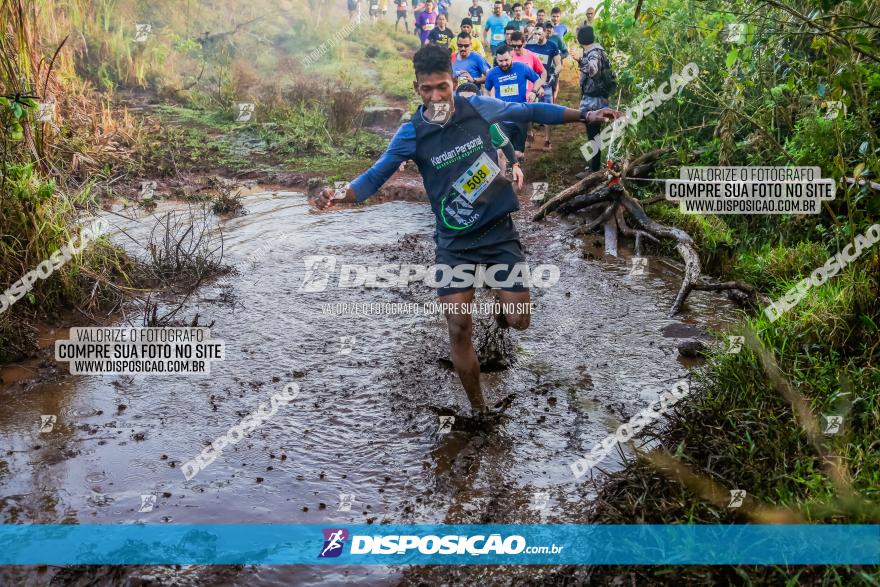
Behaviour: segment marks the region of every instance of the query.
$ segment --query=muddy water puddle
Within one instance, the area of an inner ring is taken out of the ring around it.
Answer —
[[[10,376],[0,389],[0,519],[3,523],[158,524],[191,523],[339,524],[352,523],[576,523],[584,521],[592,490],[573,478],[569,465],[688,372],[677,358],[675,325],[700,331],[721,326],[734,312],[720,297],[695,291],[682,318],[667,318],[681,276],[651,259],[645,275],[634,275],[625,259],[588,259],[559,219],[538,225],[517,219],[530,264],[557,264],[562,278],[554,287],[532,290],[537,312],[528,331],[508,333],[514,353],[510,369],[482,375],[489,403],[516,393],[507,421],[491,432],[438,434],[438,417],[427,406],[442,405],[465,411],[468,402],[455,374],[446,367],[448,340],[443,317],[418,313],[363,315],[325,312],[325,304],[432,302],[434,293],[426,287],[368,289],[329,287],[323,291],[302,291],[308,256],[333,255],[337,264],[433,263],[433,218],[427,204],[399,201],[326,212],[311,212],[302,193],[258,192],[245,197],[246,216],[221,220],[225,260],[237,269],[197,291],[180,314],[186,321],[196,313],[213,324],[212,335],[226,342],[226,360],[214,363],[210,376],[70,376],[44,380]],[[116,584],[122,576],[183,584],[334,584],[357,580],[392,584],[401,578],[399,569],[327,567],[278,567],[82,570],[98,584]],[[243,441],[231,447],[189,482],[179,467],[291,381],[300,386],[299,396]],[[129,220],[111,214],[119,243],[140,254],[155,220],[150,214]],[[16,573],[17,580],[38,585],[55,571]],[[41,414],[58,416],[51,433],[40,433]],[[144,494],[157,496],[152,511],[141,512]],[[491,317],[479,316],[478,335],[491,330]],[[602,465],[610,470],[619,466],[611,457]],[[351,508],[339,505],[344,493]]]

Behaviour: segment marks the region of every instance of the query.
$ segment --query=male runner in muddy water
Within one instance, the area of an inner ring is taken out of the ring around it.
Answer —
[[[454,95],[457,83],[454,79],[448,50],[435,45],[426,45],[413,56],[415,74],[414,89],[423,102],[410,121],[402,124],[392,139],[386,151],[374,165],[350,184],[342,202],[362,202],[374,194],[398,169],[402,162],[412,158],[417,164],[436,219],[436,264],[456,268],[468,264],[467,275],[474,277],[474,265],[486,265],[487,282],[492,274],[499,285],[498,299],[502,308],[497,317],[499,325],[524,331],[530,324],[530,298],[527,279],[522,277],[525,258],[511,214],[519,208],[517,196],[497,164],[497,155],[490,138],[490,125],[503,120],[547,124],[607,122],[620,117],[622,113],[606,108],[599,111],[583,112],[551,104],[506,102],[485,96],[460,97]],[[450,338],[452,362],[477,416],[490,414],[480,388],[480,367],[472,340],[472,318],[469,310],[476,294],[472,284],[452,282],[438,288],[439,301],[444,306]],[[317,208],[324,209],[334,204],[334,189],[325,189],[312,201]]]

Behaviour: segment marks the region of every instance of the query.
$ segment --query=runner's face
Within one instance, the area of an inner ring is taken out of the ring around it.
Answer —
[[[470,25],[462,25],[461,28],[461,32],[464,32],[470,35],[472,30]]]
[[[430,103],[451,103],[455,85],[450,72],[438,72],[427,74],[419,74],[414,82],[414,87],[416,92],[420,96],[426,109]]]
[[[514,13],[515,19],[520,20],[522,19],[522,16],[523,12],[521,7],[518,7],[514,9]]]
[[[538,44],[544,44],[545,40],[545,33],[543,27],[536,27],[533,34],[534,38]]]
[[[501,15],[502,9],[502,4],[498,3],[494,5],[494,14],[497,15]]]
[[[437,24],[440,29],[444,29],[446,27],[447,21],[446,17],[444,15],[440,15],[437,19]]]
[[[586,12],[586,16],[587,20],[591,20],[593,19],[595,14],[595,10],[591,7],[592,8],[588,8]]]
[[[467,58],[470,53],[471,49],[471,41],[467,41],[459,39],[458,47],[460,56],[463,58]]]
[[[512,61],[512,55],[508,52],[506,53],[497,55],[496,57],[498,64],[501,70],[506,71],[511,67]]]
[[[509,44],[510,47],[513,48],[515,53],[519,56],[523,55],[523,41],[511,41]]]

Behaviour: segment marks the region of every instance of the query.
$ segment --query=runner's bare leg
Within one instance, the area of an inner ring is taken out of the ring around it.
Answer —
[[[526,330],[530,324],[531,312],[529,291],[508,291],[500,290],[497,294],[497,298],[501,305],[502,314],[507,325],[516,330]]]
[[[460,309],[457,313],[444,306],[450,338],[452,363],[469,398],[473,411],[478,412],[486,411],[487,407],[480,387],[480,368],[478,358],[472,341],[473,325],[471,313]],[[474,289],[463,292],[438,297],[441,304],[460,304],[468,305],[473,302],[475,294]]]

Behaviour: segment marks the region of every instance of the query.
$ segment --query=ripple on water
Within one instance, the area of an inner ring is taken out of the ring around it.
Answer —
[[[101,483],[107,479],[107,474],[103,472],[98,472],[94,473],[91,473],[86,476],[85,479],[89,484],[97,484]]]

